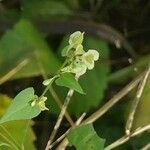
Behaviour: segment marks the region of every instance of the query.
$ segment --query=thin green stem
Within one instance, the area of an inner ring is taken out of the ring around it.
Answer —
[[[54,80],[52,80],[52,81],[44,90],[41,96],[41,97],[44,96],[51,86]]]
[[[52,78],[54,78],[50,84],[45,88],[41,96],[41,97],[44,96],[51,86],[54,80],[59,76],[60,72],[61,69],[68,63],[68,59],[66,59],[60,68],[57,72],[56,75]]]
[[[48,78],[42,64],[39,57],[37,53],[35,51],[35,58],[37,59],[37,63],[38,67],[40,70],[44,80],[47,80]],[[52,86],[50,86],[49,91],[52,96],[54,99],[56,103],[59,107],[61,109],[63,104],[62,103],[60,99],[56,93],[53,89]],[[68,112],[66,110],[65,116],[68,121],[72,127],[74,124],[74,123],[70,116]],[[65,63],[64,65],[66,65]]]

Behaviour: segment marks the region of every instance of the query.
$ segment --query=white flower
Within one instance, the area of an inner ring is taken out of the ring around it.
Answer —
[[[60,70],[63,72],[68,72],[76,74],[76,76],[80,76],[84,74],[85,73],[87,68],[85,64],[82,62],[81,57],[76,57],[76,58],[73,63],[72,63],[68,66],[65,67]]]
[[[77,77],[78,75],[78,77],[84,74],[85,72],[86,74],[87,67],[86,66],[82,61],[82,60],[77,58],[72,65],[72,69],[71,72],[76,74]]]
[[[74,33],[70,35],[69,42],[69,43],[73,48],[77,48],[78,45],[82,44],[83,40],[84,31],[82,34],[80,31],[77,31],[75,32]]]
[[[90,71],[92,69],[94,68],[94,61],[97,61],[99,58],[99,53],[95,50],[89,49],[91,50],[87,50],[89,51],[85,53],[82,55],[82,60]]]
[[[85,74],[87,69],[89,69],[90,70],[94,68],[94,61],[97,61],[99,58],[99,53],[95,50],[93,50],[91,49],[86,52],[83,50],[83,46],[81,44],[79,45],[78,45],[75,51],[75,53],[74,58],[72,63],[65,67],[60,70],[63,72],[68,72],[73,73],[77,76],[79,77],[80,76],[84,74],[84,72]]]

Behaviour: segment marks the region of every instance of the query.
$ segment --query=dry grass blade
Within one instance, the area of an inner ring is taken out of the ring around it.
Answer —
[[[113,149],[126,142],[132,137],[136,136],[146,131],[150,130],[150,125],[148,125],[143,127],[142,127],[135,130],[135,131],[130,134],[130,136],[126,135],[125,135],[113,143],[109,145],[107,147],[106,146],[104,150],[109,150]]]
[[[74,128],[80,124],[84,118],[86,114],[87,113],[84,113],[80,116],[82,117],[79,117],[75,123],[75,125],[67,130],[63,135],[59,137],[56,141],[52,143],[50,149],[58,143],[63,139],[64,139],[71,129]],[[60,144],[60,148],[63,148],[61,149],[65,148],[68,143],[68,142],[67,138],[64,142],[63,141],[61,146]],[[59,149],[58,147],[57,149]]]
[[[143,150],[149,150],[150,148],[150,143],[146,144],[143,148],[140,149]]]
[[[113,106],[123,97],[127,94],[134,88],[138,85],[139,82],[142,78],[145,73],[145,72],[140,75],[130,83],[126,86],[111,99],[103,106],[98,110],[82,122],[81,124],[85,124],[92,123],[96,121],[98,119],[104,114]],[[66,137],[59,145],[57,149],[58,150],[62,150],[60,149],[62,145],[65,145],[65,148],[68,144],[68,141]]]
[[[150,68],[149,68],[143,78],[139,84],[137,92],[135,98],[132,103],[131,108],[127,121],[125,129],[126,134],[129,135],[130,134],[133,123],[136,110],[140,100],[142,94],[146,83],[148,77],[150,72]]]
[[[50,137],[46,147],[45,150],[49,150],[51,146],[51,142],[52,144],[54,137],[55,139],[55,135],[56,135],[62,121],[62,120],[67,108],[72,96],[73,96],[74,92],[74,90],[70,89],[68,92],[65,100],[62,108],[57,120],[53,130]]]
[[[29,61],[30,60],[26,59],[24,60],[20,63],[14,68],[11,70],[6,74],[2,77],[0,79],[0,85],[12,78],[15,74],[19,72],[24,66],[26,66]]]
[[[135,88],[143,76],[145,72],[140,75],[130,83],[126,86],[113,97],[105,104],[100,109],[95,112],[90,116],[86,119],[85,119],[83,123],[87,124],[88,123],[92,123],[94,122],[104,114],[112,107],[122,98],[127,94],[134,88]]]

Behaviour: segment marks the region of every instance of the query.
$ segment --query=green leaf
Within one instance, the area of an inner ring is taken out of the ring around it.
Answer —
[[[77,80],[75,79],[74,75],[73,75],[69,73],[64,73],[60,75],[60,76],[55,82],[57,85],[67,87],[76,91],[80,93],[81,94],[85,94]]]
[[[23,120],[30,119],[37,116],[41,111],[39,107],[36,106],[32,107],[30,103],[31,99],[32,101],[34,97],[34,89],[32,88],[28,88],[24,90],[19,93],[14,99],[12,103],[7,110],[3,117],[1,118],[0,123],[1,124],[9,121],[16,120]]]
[[[67,136],[67,137],[69,141],[70,145],[74,145],[77,149],[78,150],[103,150],[104,148],[104,144],[105,140],[99,137],[96,133],[92,125],[93,124],[86,124],[88,125],[83,125],[75,128],[71,130]]]
[[[4,136],[10,141],[14,143],[14,140],[16,144],[17,142],[17,147],[21,147],[24,146],[24,149],[36,150],[36,149],[33,142],[34,142],[35,138],[35,136],[32,129],[31,124],[32,126],[31,122],[24,120],[26,121],[13,121],[5,123],[1,125],[0,126],[0,132],[2,136],[0,136],[0,141],[5,142],[3,143],[11,144],[4,138],[3,138]],[[10,149],[9,147],[8,150],[13,150],[12,145]],[[5,148],[7,147],[3,147]],[[3,149],[5,150],[7,149]]]
[[[98,51],[100,55],[100,57],[99,61],[95,62],[95,66],[94,69],[89,71],[89,70],[79,79],[80,81],[81,87],[83,87],[86,92],[86,95],[81,95],[77,93],[74,94],[71,101],[68,109],[70,113],[76,116],[80,116],[83,112],[89,112],[91,109],[99,107],[100,103],[102,102],[105,91],[107,87],[108,81],[108,77],[110,68],[109,63],[109,49],[107,43],[96,38],[92,37],[86,37],[86,32],[84,42],[86,43],[83,43],[84,49],[86,51],[89,49],[94,49]],[[64,100],[66,95],[67,90],[66,92],[65,90],[61,88],[55,87],[55,88],[60,98],[61,96],[61,100]],[[59,113],[60,108],[52,100],[48,102],[50,103],[49,104],[52,108],[52,112],[55,113]],[[60,57],[62,48],[66,46],[68,43],[68,35],[67,38],[65,37],[62,42],[62,44],[59,49],[58,54]],[[51,97],[48,99],[52,99]],[[108,60],[108,62],[105,61]]]
[[[11,100],[11,98],[10,98],[6,95],[0,94],[0,117],[3,115],[6,110],[6,107],[7,109],[10,104]]]
[[[8,9],[4,11],[0,11],[0,18],[1,22],[2,20],[7,21],[11,21],[18,20],[20,17],[20,11],[16,9]]]
[[[27,59],[28,61],[27,65],[22,68],[12,77],[14,78],[19,78],[33,76],[41,74],[41,71],[39,66],[42,66],[46,73],[49,74],[54,74],[57,70],[59,68],[60,64],[58,60],[54,55],[42,36],[30,22],[26,20],[20,20],[14,27],[13,29],[6,32],[2,37],[0,41],[0,73],[1,71],[0,77],[3,76],[11,70],[13,69],[19,64],[23,61]]]
[[[5,139],[7,138],[8,139],[12,142],[15,140],[20,147],[21,147],[23,144],[25,149],[35,150],[34,142],[35,138],[35,136],[31,126],[32,126],[33,123],[26,120],[25,121],[21,120],[23,121],[13,121],[4,123],[1,125],[0,126],[0,144],[5,144],[5,145],[1,146],[0,149],[2,150],[6,150],[6,148],[8,148],[8,150],[12,150],[13,149],[9,142]],[[0,110],[2,109],[4,111],[0,111],[3,112],[4,113],[8,107],[8,105],[12,100],[12,99],[5,95],[1,94],[0,97]],[[0,117],[3,115],[1,112]],[[7,145],[7,146],[8,147],[4,146]],[[6,138],[4,138],[5,136]]]
[[[38,19],[40,16],[40,19],[44,19],[47,20],[52,19],[50,20],[55,19],[59,19],[59,20],[67,17],[65,16],[67,15],[71,15],[72,13],[72,12],[67,6],[65,3],[66,2],[63,2],[52,0],[22,0],[22,8],[23,6],[22,16],[27,18],[31,18]]]

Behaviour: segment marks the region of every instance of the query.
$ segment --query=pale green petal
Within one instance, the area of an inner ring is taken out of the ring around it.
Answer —
[[[93,55],[94,60],[97,61],[99,59],[99,55],[98,51],[91,49],[87,51],[89,52],[88,53]]]
[[[81,55],[85,53],[84,49],[83,51],[83,47],[80,43],[80,45],[78,45],[75,51],[75,55]]]
[[[90,71],[92,69],[94,68],[94,61],[98,60],[99,58],[99,53],[95,50],[89,50],[89,51],[83,54],[82,56],[82,60]]]
[[[43,101],[39,101],[41,102],[37,102],[39,103],[37,104],[41,110],[41,111],[48,110],[50,110],[45,106],[45,102]]]
[[[40,98],[40,100],[45,102],[47,99],[47,97],[43,96]]]
[[[78,75],[78,77],[86,73],[87,67],[84,65],[80,66],[77,66],[72,69],[72,73],[75,73],[77,77]]]
[[[69,42],[70,45],[74,48],[75,48],[79,45],[82,44],[83,40],[84,32],[82,33],[79,31],[78,31],[74,32],[74,33],[70,35]]]
[[[44,80],[42,84],[46,86],[50,84],[52,82],[53,78],[49,78],[51,79]]]
[[[87,67],[90,71],[91,70],[94,68],[94,60],[92,63],[87,65]]]
[[[36,105],[36,101],[34,101],[36,100],[32,101],[31,106],[34,107]]]

